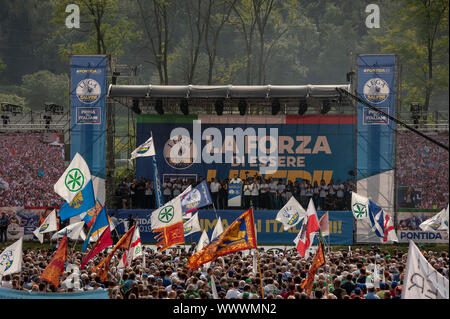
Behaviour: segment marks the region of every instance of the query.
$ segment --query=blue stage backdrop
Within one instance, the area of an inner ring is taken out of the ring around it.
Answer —
[[[169,178],[190,178],[194,180],[205,178],[209,181],[213,178],[223,179],[232,178],[237,174],[242,180],[256,175],[268,178],[295,181],[307,180],[320,183],[322,179],[327,183],[331,180],[343,182],[352,177],[349,172],[355,170],[355,129],[356,115],[312,115],[298,116],[294,115],[258,116],[250,116],[246,117],[230,115],[217,116],[213,115],[190,115],[186,116],[170,115],[138,115],[137,120],[137,146],[147,140],[152,132],[155,139],[155,149],[158,156],[158,163],[161,176],[165,180]],[[137,158],[136,163],[136,177],[152,178],[151,158]],[[265,148],[271,152],[269,161],[278,164],[275,173],[264,170],[266,164],[257,153]]]
[[[293,240],[297,235],[302,224],[300,223],[288,231],[283,231],[283,225],[279,222],[275,220],[278,211],[270,210],[255,210],[254,215],[257,228],[258,244],[279,244],[294,245]],[[351,212],[347,211],[329,211],[330,229],[330,236],[324,239],[332,245],[353,245],[353,216]],[[147,210],[115,210],[109,209],[108,214],[115,212],[120,224],[117,228],[119,235],[125,234],[125,224],[130,214],[135,218],[137,218],[141,236],[141,240],[145,243],[154,243],[154,237],[152,232],[150,219],[151,211]],[[222,210],[218,211],[206,210],[199,210],[199,220],[202,231],[206,230],[210,238],[218,218],[222,218],[224,229],[242,214],[243,210]],[[201,231],[190,235],[186,239],[186,243],[196,242],[200,239]],[[319,218],[325,213],[319,210],[318,216]]]

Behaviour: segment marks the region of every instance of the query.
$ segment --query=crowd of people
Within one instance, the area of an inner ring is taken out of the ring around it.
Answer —
[[[418,135],[407,133],[398,133],[396,147],[396,182],[398,186],[407,188],[407,191],[398,196],[398,208],[439,209],[445,207],[449,199],[449,155],[447,151]],[[436,134],[429,136],[445,145],[449,145],[449,137],[448,132],[441,134]]]
[[[64,158],[64,144],[52,143],[48,137],[48,133],[26,133],[22,134],[18,133],[0,135],[0,207],[49,207],[59,206],[61,202],[61,197],[53,191],[53,186],[63,173],[65,169]],[[56,139],[55,133],[49,133]]]
[[[354,188],[352,178],[342,183],[339,179],[335,182],[332,178],[327,184],[324,179],[319,182],[315,181],[311,184],[309,180],[291,181],[286,182],[282,179],[275,179],[271,178],[265,179],[257,177],[241,180],[237,175],[230,179],[219,180],[215,178],[208,182],[213,204],[210,206],[219,209],[245,209],[252,206],[256,209],[262,209],[279,210],[287,203],[292,196],[306,209],[310,199],[313,199],[315,206],[318,210],[350,210],[351,200],[351,193]],[[152,180],[141,177],[133,180],[125,179],[121,180],[116,189],[116,209],[155,209],[154,184]],[[167,179],[162,184],[162,191],[165,203],[182,193],[190,184],[194,187],[203,181],[201,177],[198,181],[190,179]],[[228,188],[231,183],[240,183],[242,192],[241,207],[228,207]]]
[[[102,282],[98,274],[91,268],[107,255],[107,251],[100,253],[89,262],[83,270],[80,266],[83,254],[69,247],[67,266],[57,288],[39,278],[42,272],[48,264],[54,253],[54,249],[25,250],[23,254],[23,271],[19,274],[7,275],[2,278],[1,287],[34,292],[81,292],[101,289],[106,290],[111,299],[214,299],[211,280],[213,276],[218,299],[260,299],[264,293],[264,299],[399,299],[402,291],[407,254],[396,250],[391,254],[376,247],[368,248],[357,248],[353,251],[337,250],[326,252],[326,263],[315,274],[312,292],[308,295],[301,286],[307,276],[313,257],[305,259],[298,255],[295,249],[286,250],[259,248],[261,273],[261,279],[258,270],[253,269],[253,257],[247,250],[217,258],[208,266],[202,266],[196,270],[191,270],[186,264],[187,259],[193,254],[194,246],[184,248],[176,247],[160,253],[148,246],[143,249],[145,257],[141,256],[131,262],[130,267],[118,268],[121,252],[114,254],[106,280]],[[423,251],[423,255],[437,271],[447,278],[449,261],[448,252]],[[380,280],[378,285],[373,279],[375,263]]]

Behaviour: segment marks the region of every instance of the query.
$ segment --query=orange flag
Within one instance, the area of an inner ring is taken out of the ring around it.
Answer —
[[[214,241],[192,255],[187,262],[187,266],[191,269],[196,269],[203,264],[216,259],[217,257],[227,255],[239,251],[250,249],[257,249],[256,232],[254,222],[253,209],[251,208],[239,217]]]
[[[310,268],[308,272],[307,277],[303,283],[302,283],[301,287],[308,296],[310,296],[313,287],[314,279],[316,273],[318,268],[325,264],[325,257],[323,249],[323,244],[320,240],[319,242],[318,249],[314,257]]]
[[[183,226],[183,222],[179,222],[169,226],[156,229],[152,232],[156,233],[160,233],[155,236],[155,240],[157,240],[157,247],[161,247],[159,251],[163,251],[168,248],[172,246],[185,243],[184,230]]]
[[[126,249],[128,250],[130,246],[133,235],[136,225],[133,225],[128,231],[127,233],[122,236],[122,237],[116,244],[108,255],[108,256],[103,259],[100,263],[92,268],[92,271],[96,271],[97,269],[101,269],[99,273],[100,275],[100,279],[102,282],[106,280],[106,277],[109,270],[109,265],[112,258],[112,257],[117,250],[121,248]],[[104,265],[103,269],[101,267]]]
[[[52,259],[48,265],[44,270],[40,276],[41,280],[47,281],[48,283],[52,284],[57,288],[59,283],[60,277],[64,271],[64,265],[67,259],[68,248],[67,245],[67,236],[65,235],[62,239]]]

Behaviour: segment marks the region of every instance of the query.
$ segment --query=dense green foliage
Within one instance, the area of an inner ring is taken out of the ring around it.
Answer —
[[[380,6],[380,29],[368,29],[365,23],[368,15],[365,11],[368,3],[350,0],[79,0],[3,0],[0,9],[0,91],[2,99],[15,102],[20,97],[30,109],[41,109],[44,103],[50,101],[67,105],[67,95],[69,64],[68,57],[72,54],[109,54],[116,58],[117,63],[138,66],[140,71],[135,79],[135,83],[172,84],[284,84],[341,84],[347,82],[346,77],[359,53],[397,53],[402,65],[402,102],[406,105],[412,101],[419,101],[433,110],[446,108],[448,104],[448,0],[426,0],[370,1]],[[81,28],[69,30],[65,25],[67,3],[79,5]]]

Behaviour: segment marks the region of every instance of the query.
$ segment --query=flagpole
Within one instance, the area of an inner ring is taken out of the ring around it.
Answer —
[[[260,279],[261,291],[261,299],[264,299],[264,294],[262,278],[259,254],[258,243],[256,239],[256,246],[257,260],[259,275]],[[253,203],[252,203],[250,208],[252,212],[253,223],[255,236],[257,235],[257,230],[255,221],[254,216]]]

